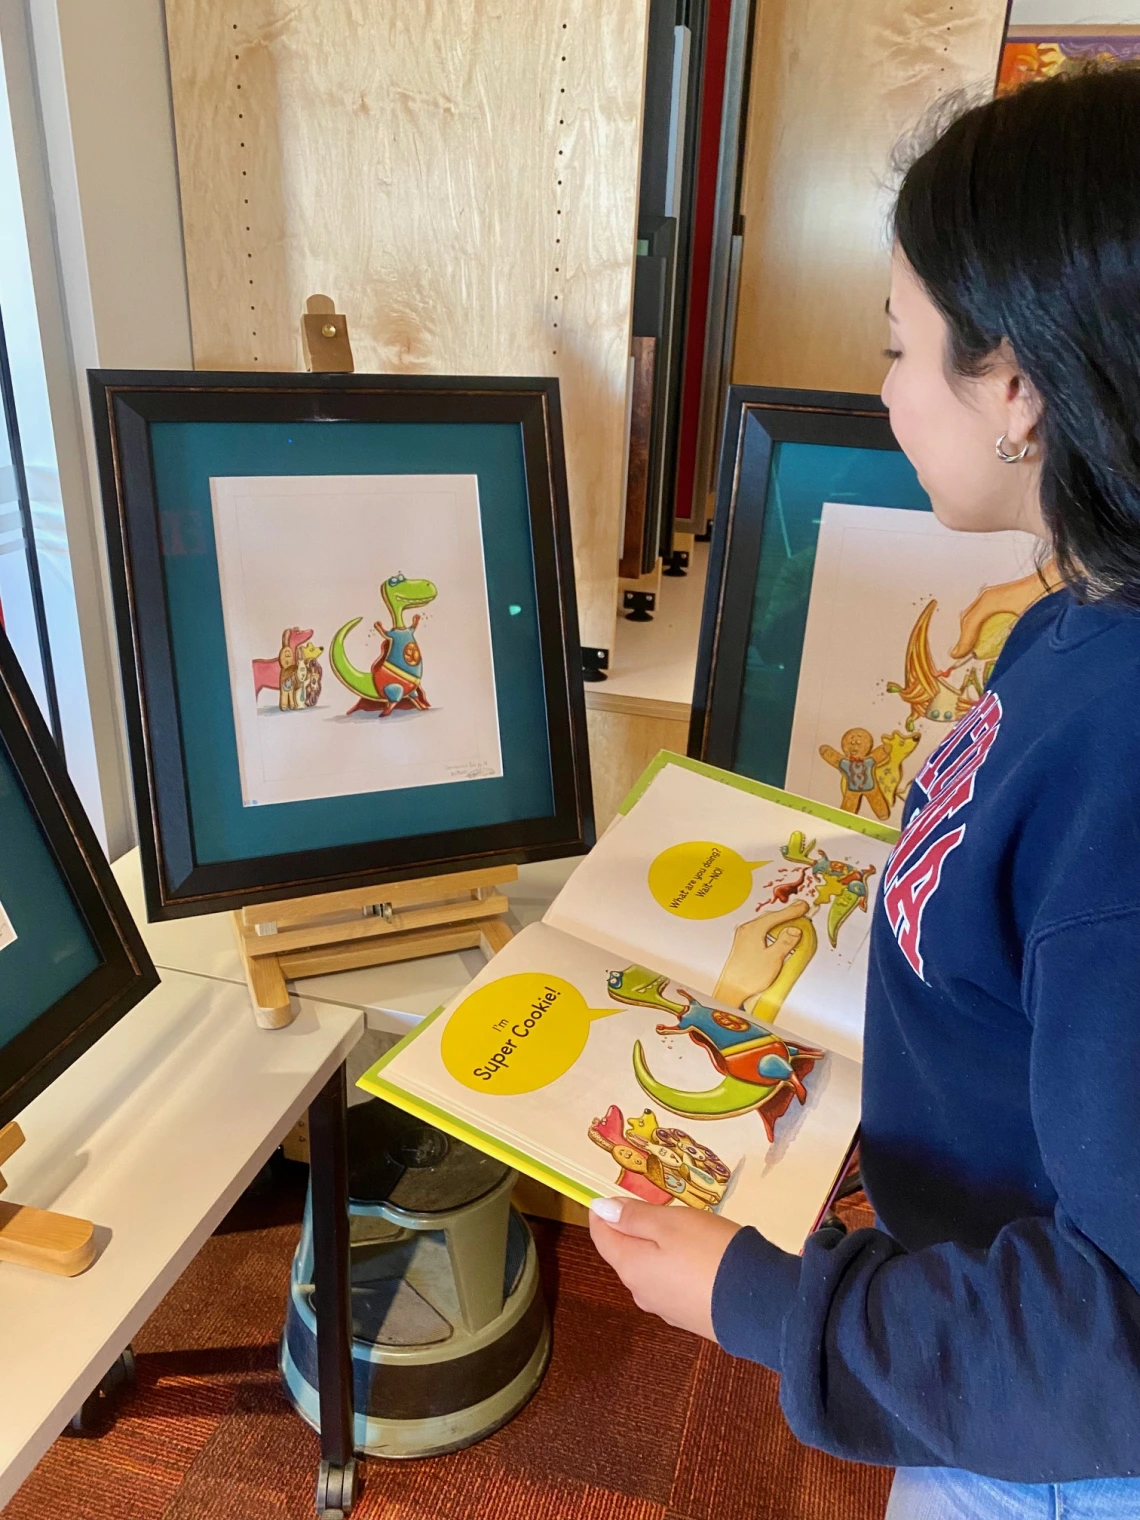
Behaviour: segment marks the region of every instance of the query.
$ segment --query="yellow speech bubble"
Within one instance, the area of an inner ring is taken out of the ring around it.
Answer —
[[[671,846],[656,856],[649,869],[648,883],[651,894],[662,909],[682,918],[700,921],[720,917],[738,910],[752,893],[752,873],[769,861],[748,862],[730,847],[710,841],[690,841]]]
[[[590,1009],[580,991],[564,979],[539,973],[519,973],[488,983],[470,995],[452,1014],[441,1037],[441,1057],[450,1075],[469,1089],[499,1095],[515,1095],[546,1087],[568,1071],[585,1049],[592,1020],[622,1011],[618,1008]]]

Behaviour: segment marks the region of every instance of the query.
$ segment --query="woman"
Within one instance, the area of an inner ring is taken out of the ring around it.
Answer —
[[[866,1016],[862,1165],[880,1227],[847,1235],[821,1229],[796,1258],[722,1219],[602,1199],[590,1222],[596,1243],[644,1307],[781,1372],[783,1410],[800,1439],[846,1458],[897,1466],[888,1520],[1085,1520],[1140,1516],[1140,250],[1140,74],[1123,70],[1051,80],[973,109],[956,119],[907,170],[896,208],[886,401],[898,441],[913,463],[941,521],[963,531],[1026,529],[1041,538],[1041,563],[1054,558],[1065,585],[1032,605],[1013,629],[983,697],[934,754],[911,790],[905,824],[875,905]]]

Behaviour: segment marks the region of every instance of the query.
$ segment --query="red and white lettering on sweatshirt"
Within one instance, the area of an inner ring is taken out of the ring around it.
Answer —
[[[940,884],[946,860],[966,836],[967,821],[952,823],[973,798],[976,777],[997,736],[1003,714],[1000,698],[991,690],[965,715],[929,758],[914,783],[926,799],[909,819],[887,864],[883,891],[884,910],[897,942],[913,971],[925,981],[921,941],[923,916]]]

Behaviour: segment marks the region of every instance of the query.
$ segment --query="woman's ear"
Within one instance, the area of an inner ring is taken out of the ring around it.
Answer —
[[[1018,364],[1016,356],[1008,342],[1003,342],[996,354],[987,378],[993,383],[999,394],[994,398],[1004,434],[1016,451],[1024,442],[1032,439],[1043,415],[1043,404],[1032,383]]]
[[[1015,371],[1010,377],[1007,388],[1007,403],[1009,420],[1008,437],[1020,446],[1021,441],[1032,440],[1043,416],[1043,404],[1032,383],[1023,372]]]

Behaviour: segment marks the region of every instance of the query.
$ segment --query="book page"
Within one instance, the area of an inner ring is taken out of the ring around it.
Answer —
[[[628,814],[607,832],[571,877],[546,915],[545,922],[618,954],[646,962],[763,1021],[774,1021],[855,1060],[860,1058],[871,912],[890,848],[888,843],[674,764],[666,764]]]
[[[480,1134],[503,1141],[594,1195],[636,1196],[650,1202],[717,1210],[738,1223],[754,1225],[784,1249],[799,1251],[828,1195],[858,1125],[861,1074],[857,1064],[767,1025],[758,1025],[660,974],[538,923],[526,928],[504,948],[444,1012],[419,1030],[360,1081],[366,1089],[398,1102],[389,1084],[428,1102]]]
[[[792,791],[838,807],[846,800],[855,811],[900,825],[909,785],[955,721],[980,698],[993,665],[1016,620],[1047,589],[1033,570],[1039,541],[1025,532],[963,533],[944,527],[932,513],[828,502],[822,510],[784,785]]]

